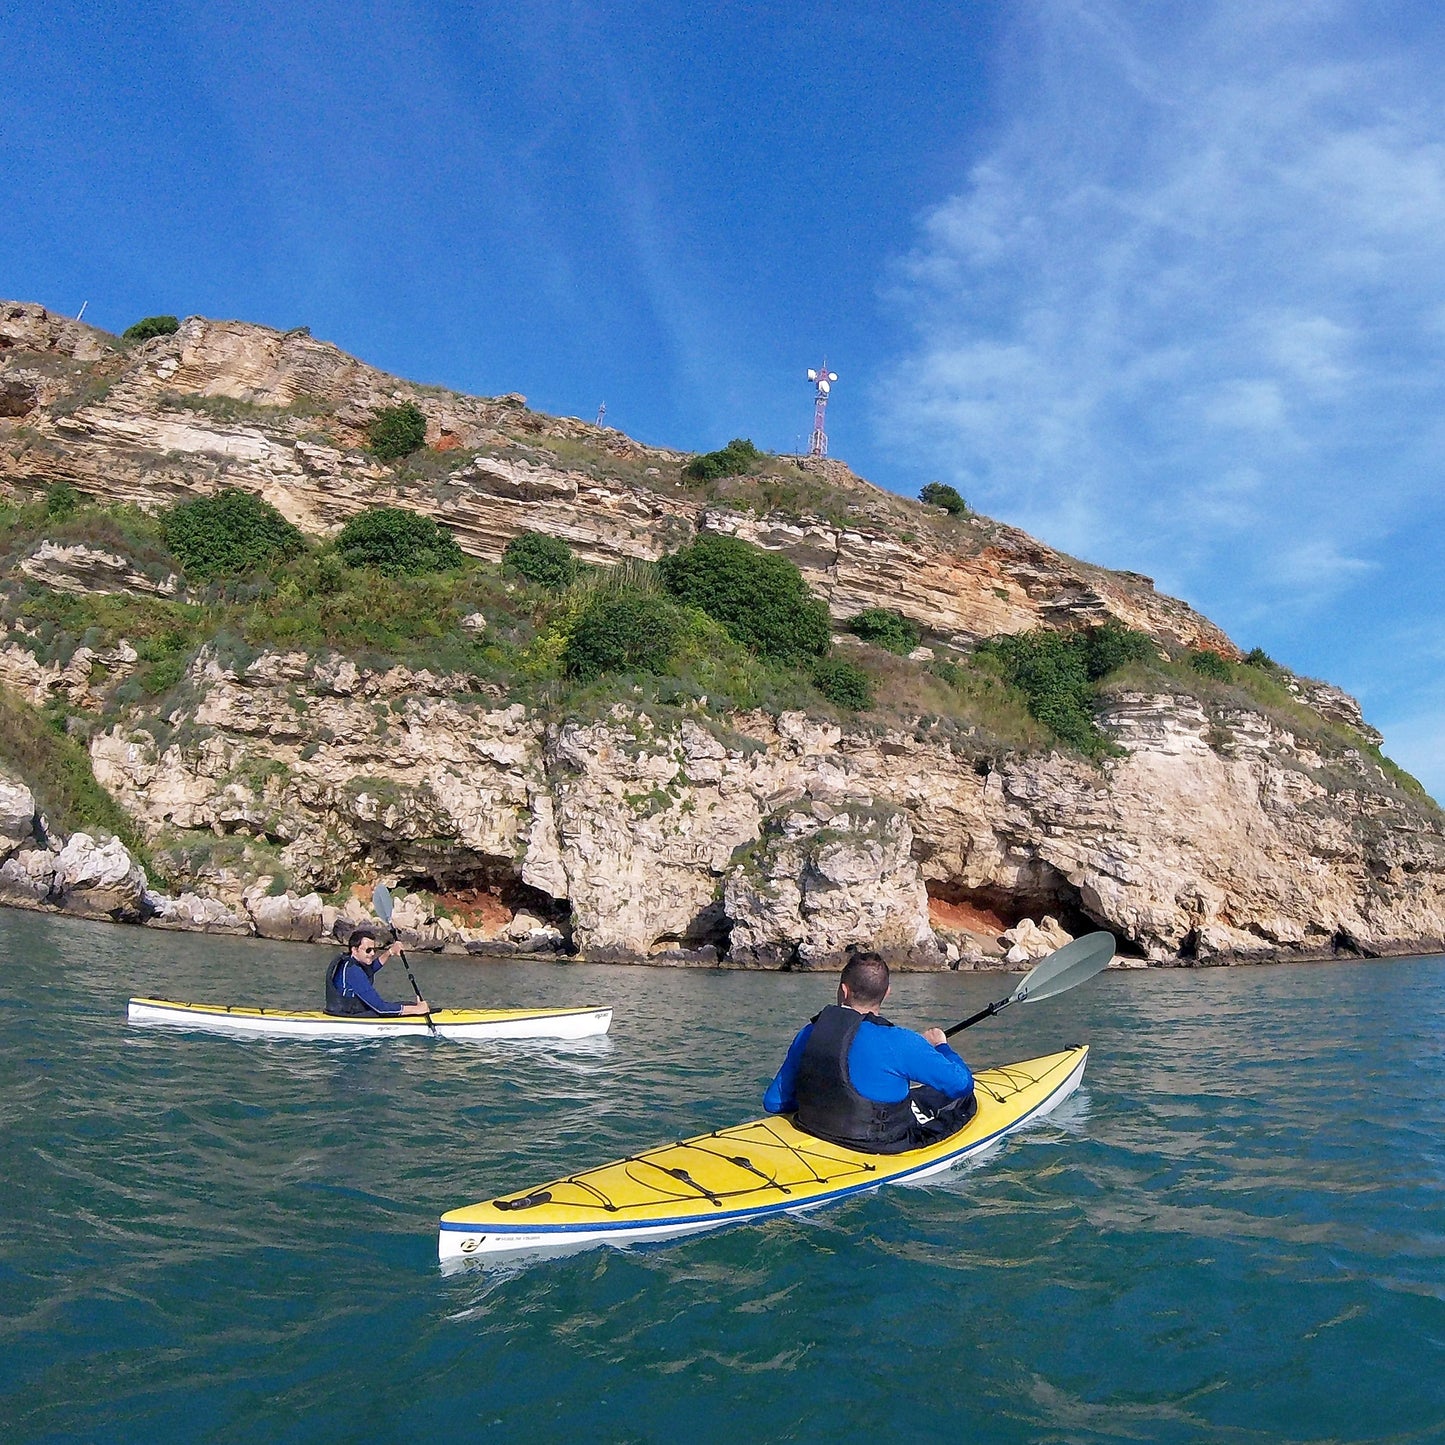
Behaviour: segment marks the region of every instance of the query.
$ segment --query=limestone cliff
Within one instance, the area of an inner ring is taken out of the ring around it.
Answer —
[[[26,590],[148,598],[154,607],[180,609],[193,595],[165,558],[90,541],[43,538],[10,556],[0,681],[38,707],[63,700],[103,786],[127,808],[181,898],[141,890],[140,914],[161,925],[253,929],[269,936],[312,938],[357,914],[373,877],[412,891],[399,918],[414,937],[464,948],[580,949],[585,955],[822,968],[864,941],[917,968],[999,962],[1010,925],[1051,915],[1068,931],[1107,926],[1137,959],[1164,962],[1441,948],[1445,939],[1445,844],[1440,813],[1385,765],[1353,699],[1326,685],[1285,678],[1274,706],[1235,691],[1139,690],[1126,676],[1108,689],[1098,720],[1119,751],[1097,763],[1044,743],[1018,747],[925,709],[850,717],[789,707],[722,712],[693,697],[662,709],[631,700],[525,703],[468,674],[316,649],[236,648],[200,633],[155,703],[146,695],[142,639],[95,627],[57,651],[26,618]],[[700,532],[728,532],[790,556],[839,621],[867,607],[890,607],[919,624],[927,656],[961,657],[983,636],[1117,620],[1173,647],[1240,656],[1219,629],[1139,576],[1090,567],[986,518],[953,519],[870,486],[835,462],[813,471],[785,462],[749,484],[689,484],[681,454],[643,447],[612,431],[529,412],[521,398],[473,399],[388,378],[305,334],[189,318],[176,334],[132,348],[30,305],[0,303],[0,473],[17,497],[63,481],[91,498],[152,508],[228,484],[261,494],[311,536],[327,536],[359,509],[386,501],[435,515],[473,556],[492,562],[520,530],[549,531],[598,564],[657,557]],[[405,469],[379,464],[361,445],[376,406],[410,399],[427,415],[429,452]],[[58,900],[53,866],[37,903]]]

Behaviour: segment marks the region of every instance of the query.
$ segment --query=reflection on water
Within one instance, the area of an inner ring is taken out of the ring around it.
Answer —
[[[937,1181],[855,1197],[834,1208],[640,1250],[606,1250],[443,1277],[435,1262],[435,1222],[442,1210],[751,1116],[795,1028],[832,996],[829,977],[412,959],[427,996],[454,1006],[615,1006],[607,1039],[507,1043],[255,1041],[126,1027],[124,1000],[138,993],[241,1004],[315,1005],[326,951],[95,926],[0,911],[5,1167],[0,1177],[0,1416],[6,1439],[408,1439],[422,1417],[436,1439],[798,1439],[1306,1441],[1441,1438],[1438,1375],[1445,1328],[1445,1077],[1440,960],[1104,976],[1062,998],[1011,1009],[958,1040],[979,1068],[1086,1040],[1093,1046],[1084,1088],[1047,1120]],[[1011,992],[1008,977],[935,975],[900,977],[889,1012],[902,1023],[946,1025]]]

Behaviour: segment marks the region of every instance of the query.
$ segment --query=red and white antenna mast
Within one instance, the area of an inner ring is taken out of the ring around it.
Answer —
[[[821,458],[827,456],[827,438],[825,428],[825,411],[832,385],[838,380],[837,374],[828,371],[825,357],[822,368],[818,370],[808,369],[807,379],[815,383],[815,406],[814,425],[810,440],[809,455]]]

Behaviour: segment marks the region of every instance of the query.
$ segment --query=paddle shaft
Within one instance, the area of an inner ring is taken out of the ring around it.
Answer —
[[[410,966],[405,950],[401,948],[399,936],[392,923],[393,906],[390,892],[379,882],[373,892],[373,906],[388,928],[392,928],[407,977],[413,989],[416,1001],[423,1002],[423,997]],[[429,1008],[424,1015],[430,1033],[435,1037],[440,1037]]]
[[[404,949],[399,948],[398,951],[404,966],[408,979],[411,984],[417,1001],[421,1002],[423,998],[412,971]],[[439,1036],[437,1029],[429,1009],[423,1014],[428,1027],[433,1036]]]
[[[945,1031],[945,1038],[950,1037],[988,1018],[993,1016],[1014,1001],[1012,997],[993,1003],[974,1015],[952,1026]]]

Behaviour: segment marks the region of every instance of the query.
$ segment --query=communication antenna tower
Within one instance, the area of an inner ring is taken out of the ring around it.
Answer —
[[[596,421],[598,428],[603,426],[607,408],[605,401],[599,405]]]
[[[827,438],[825,428],[825,412],[832,385],[838,380],[837,374],[828,371],[825,357],[822,368],[818,370],[808,369],[807,379],[815,384],[815,407],[813,431],[810,438],[809,455],[821,458],[827,456]]]

